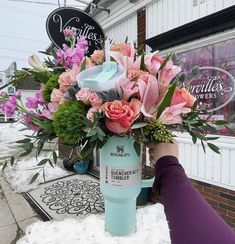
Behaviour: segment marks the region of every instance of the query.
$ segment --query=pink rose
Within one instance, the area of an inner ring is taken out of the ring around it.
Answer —
[[[189,92],[184,88],[176,88],[175,92],[174,93],[171,101],[171,105],[174,105],[182,103],[186,103],[185,106],[185,107],[192,108],[193,105],[196,100],[196,98]]]
[[[103,64],[103,63],[105,60],[105,55],[103,50],[95,50],[91,56],[92,61],[97,65]]]
[[[94,92],[92,92],[89,97],[89,100],[92,107],[99,106],[103,105],[102,104],[102,99]]]
[[[101,114],[102,110],[100,106],[96,106],[91,108],[90,108],[87,113],[87,117],[86,115],[87,119],[89,119],[92,123],[94,118],[94,113],[96,112],[100,112]]]
[[[70,70],[66,70],[68,71],[62,73],[59,77],[58,83],[60,84],[59,90],[64,93],[65,92],[67,91],[70,86],[74,86],[76,83],[76,77],[78,73],[78,70],[74,68],[75,69]]]
[[[54,102],[60,104],[64,103],[66,100],[64,97],[64,93],[63,93],[58,89],[54,88],[52,91],[51,96],[51,102]]]
[[[132,57],[133,57],[135,52],[134,49],[133,45],[132,44],[118,43],[120,44],[116,44],[112,46],[110,50],[113,51],[121,53],[123,56]]]
[[[161,114],[159,118],[159,119],[162,123],[167,125],[176,124],[181,124],[182,122],[182,114],[185,114],[191,112],[191,109],[189,108],[183,107],[185,106],[185,102],[183,103],[182,103],[165,108],[165,109]]]
[[[140,113],[141,102],[137,99],[133,98],[129,104],[126,100],[117,101],[117,100],[110,102],[106,102],[102,107],[103,111],[104,111],[107,118],[105,122],[107,128],[111,131],[118,134],[123,133],[129,131],[131,126],[135,120],[139,117]]]
[[[89,88],[82,88],[77,92],[76,96],[77,100],[81,100],[84,104],[89,105],[90,105],[90,97],[92,93],[90,92]]]

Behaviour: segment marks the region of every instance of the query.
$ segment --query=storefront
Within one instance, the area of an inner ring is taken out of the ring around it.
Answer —
[[[139,45],[146,43],[146,52],[160,50],[160,55],[165,55],[174,50],[183,61],[184,71],[189,71],[194,65],[218,68],[212,70],[208,69],[203,71],[204,87],[204,91],[200,92],[199,86],[190,89],[198,92],[198,97],[204,98],[211,107],[216,109],[213,113],[212,119],[226,119],[235,113],[235,86],[234,82],[235,72],[235,24],[234,20],[235,12],[234,1],[227,0],[223,1],[195,0],[193,1],[165,0],[126,1],[113,1],[105,6],[110,9],[110,14],[102,12],[98,13],[94,16],[101,24],[104,28],[108,37],[119,42],[124,41],[126,36]],[[221,148],[221,154],[215,154],[207,148],[204,154],[200,141],[193,145],[191,138],[188,134],[177,133],[180,150],[180,160],[189,176],[199,190],[210,204],[222,215],[224,219],[234,227],[235,213],[235,166],[234,162],[235,154],[235,132],[234,125],[235,121],[233,118],[232,125],[232,130],[221,130],[212,135],[221,137],[216,141],[216,145]],[[209,83],[215,84],[216,81],[211,79],[217,79],[217,85],[212,89],[216,87],[221,91],[211,92],[212,88]],[[219,88],[222,83],[226,86],[225,91]],[[205,79],[208,81],[207,90]],[[221,70],[226,71],[221,73]]]

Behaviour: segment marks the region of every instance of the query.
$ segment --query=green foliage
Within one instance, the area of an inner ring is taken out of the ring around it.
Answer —
[[[49,80],[48,80],[42,93],[42,95],[46,102],[50,102],[52,90],[55,88],[59,88],[58,77],[59,79],[59,74],[55,74],[51,76]]]
[[[65,103],[59,106],[58,110],[56,111],[54,115],[54,119],[53,123],[55,131],[58,137],[62,139],[65,143],[70,144],[74,144],[78,142],[80,140],[85,137],[86,134],[83,129],[84,129],[84,124],[82,121],[83,117],[82,116],[87,113],[87,111],[86,107],[82,102],[75,100],[73,100]]]
[[[147,140],[150,141],[160,143],[169,143],[173,141],[173,135],[170,130],[167,129],[165,125],[163,125],[160,121],[156,120],[157,121],[149,121],[147,125],[148,126],[145,126],[143,130],[144,134],[145,135]]]
[[[165,96],[158,109],[157,116],[157,118],[159,118],[161,114],[164,110],[165,108],[170,106],[172,98],[174,94],[174,92],[176,88],[177,84],[177,82],[174,82],[169,88]]]

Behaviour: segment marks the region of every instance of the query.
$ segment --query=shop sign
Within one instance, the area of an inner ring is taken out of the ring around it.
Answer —
[[[197,99],[198,103],[202,103],[206,105],[206,110],[209,112],[218,110],[222,108],[228,104],[233,98],[235,94],[235,79],[230,73],[223,69],[217,67],[213,67],[207,66],[209,67],[200,67],[201,71],[197,78],[192,81],[190,85],[189,90]]]
[[[98,22],[86,13],[76,8],[65,7],[67,8],[59,8],[54,10],[48,17],[46,23],[46,27],[48,35],[53,44],[61,49],[63,44],[70,44],[64,39],[63,29],[69,29],[74,28],[76,31],[76,37],[86,37],[88,44],[88,50],[86,54],[88,56],[92,54],[94,50],[98,49],[102,49],[102,44],[105,37],[104,32],[100,25],[97,23]]]

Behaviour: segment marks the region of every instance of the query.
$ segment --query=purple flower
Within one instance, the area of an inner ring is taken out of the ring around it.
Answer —
[[[7,117],[11,117],[14,113],[16,109],[17,104],[17,100],[15,96],[11,96],[7,102],[5,103],[4,108],[5,112],[7,116]]]
[[[36,93],[34,97],[28,97],[26,98],[27,102],[26,103],[26,107],[30,109],[34,109],[38,108],[39,105],[44,105],[45,103],[44,99],[42,95],[42,91],[44,88],[44,84],[41,84],[41,87],[39,91],[37,92]]]
[[[38,101],[36,97],[27,97],[26,100],[27,100],[26,105],[26,107],[30,109],[34,109],[38,108]]]
[[[55,64],[57,65],[61,64],[67,68],[71,68],[70,69],[75,65],[80,65],[88,48],[87,45],[88,47],[87,40],[86,42],[85,38],[79,38],[77,43],[76,46],[77,47],[71,48],[67,46],[68,45],[63,44],[63,49],[59,49],[56,51],[57,55],[57,59],[55,60]]]
[[[34,132],[39,131],[40,128],[32,121],[33,116],[34,117],[38,119],[42,118],[41,117],[40,115],[35,113],[32,111],[30,111],[30,113],[24,116],[23,117],[23,123],[31,130],[36,131]]]
[[[88,43],[85,37],[79,37],[81,38],[77,38],[77,42],[76,47],[81,48],[79,49],[84,49],[86,52],[88,48]]]

